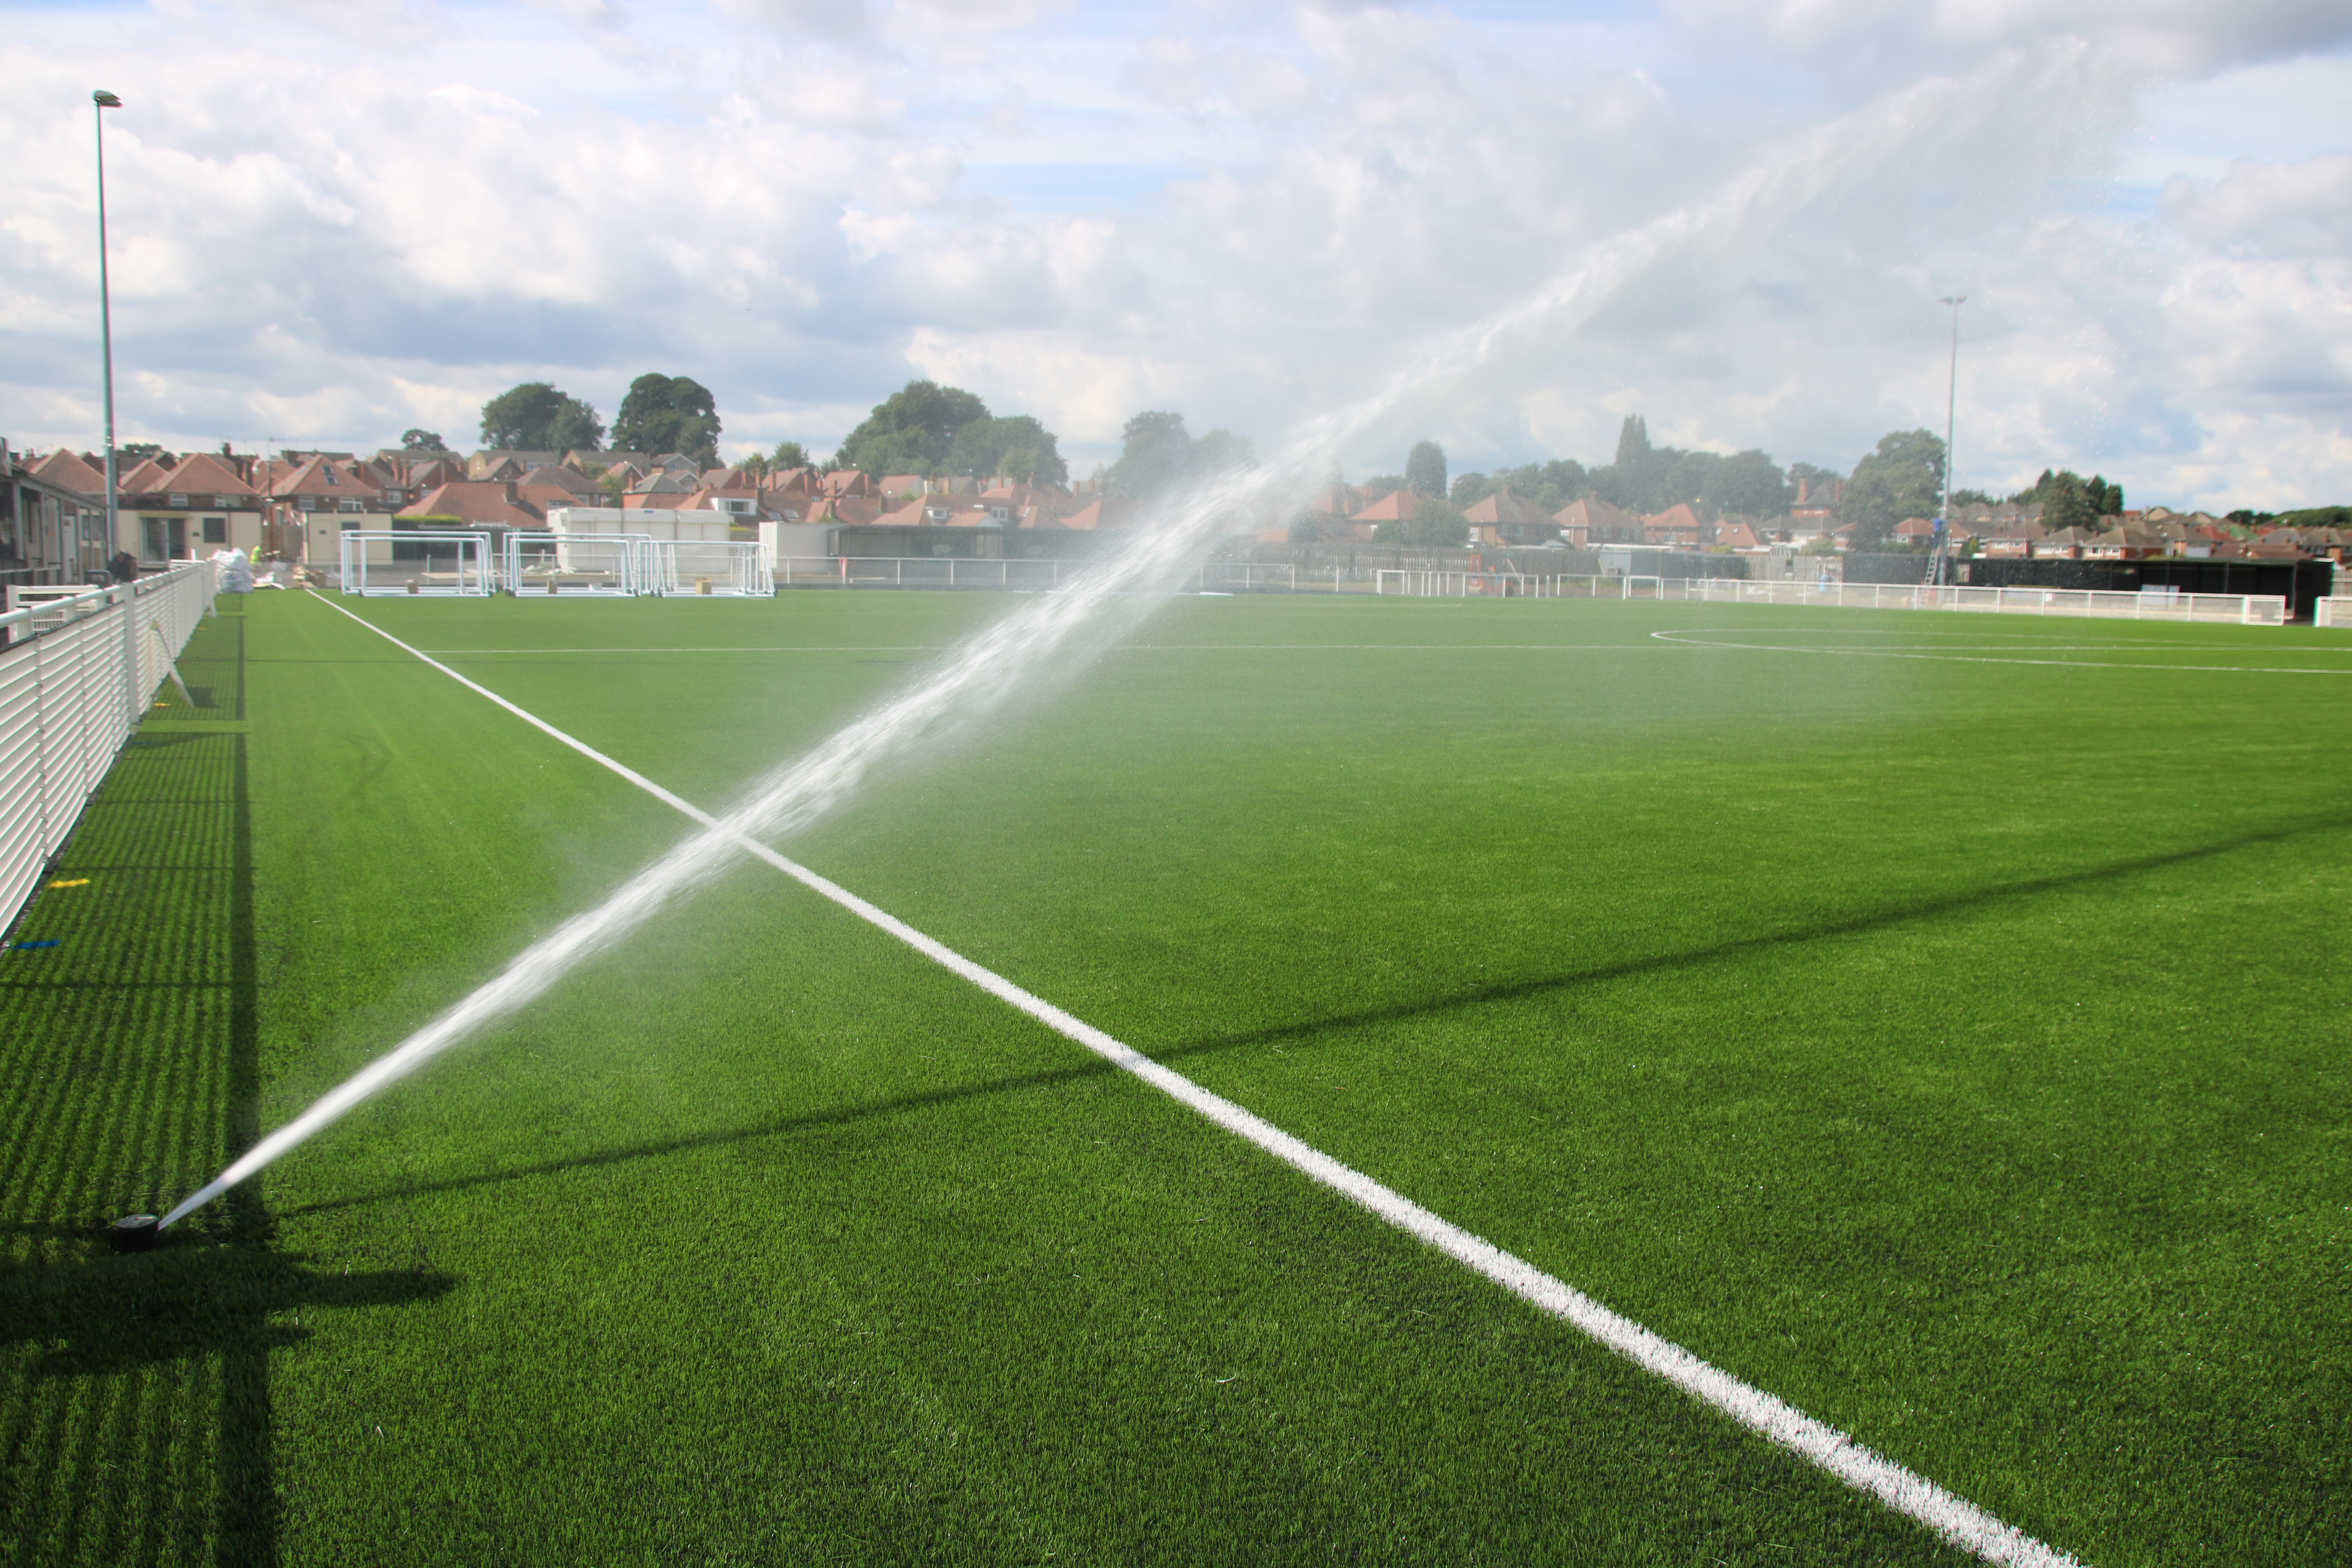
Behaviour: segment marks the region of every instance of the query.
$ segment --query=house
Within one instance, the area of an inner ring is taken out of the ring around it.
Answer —
[[[492,448],[478,450],[466,458],[466,479],[501,482],[519,479],[531,468],[562,463],[564,455],[554,451],[539,451]]]
[[[1644,542],[1686,549],[1696,549],[1712,541],[1714,528],[1701,521],[1688,503],[1678,503],[1659,513],[1643,518],[1642,523]]]
[[[1535,502],[1514,494],[1507,488],[1490,495],[1464,510],[1476,543],[1496,546],[1539,545],[1558,538],[1561,530],[1551,515]]]
[[[1598,496],[1576,500],[1552,517],[1571,547],[1591,548],[1605,544],[1646,543],[1643,522]]]
[[[1106,494],[1062,520],[1059,525],[1065,529],[1082,531],[1123,527],[1132,523],[1142,510],[1139,505],[1125,495]]]
[[[438,486],[396,514],[396,523],[422,530],[542,530],[547,526],[544,514],[520,499],[518,486],[512,482],[461,481]]]
[[[1767,552],[1770,547],[1749,520],[1734,518],[1725,520],[1717,525],[1713,542],[1718,548],[1741,552]]]
[[[104,535],[103,474],[65,451],[37,460],[13,452],[0,441],[0,567],[12,584],[57,584],[83,581],[104,567],[111,553]],[[86,477],[90,489],[79,488]]]
[[[1806,478],[1798,479],[1798,495],[1790,509],[1790,516],[1800,521],[1825,524],[1834,519],[1842,503],[1843,481],[1833,477]]]
[[[208,555],[220,549],[240,549],[254,556],[299,549],[299,537],[266,538],[267,498],[247,477],[246,459],[199,452],[167,464],[160,458],[143,462],[121,478],[116,504],[120,534],[116,549],[133,552],[142,566],[159,569],[171,561]],[[371,479],[366,493],[376,493]]]
[[[877,490],[869,476],[858,469],[840,469],[822,476],[821,493],[828,498],[857,497],[869,498],[876,496]]]
[[[1347,520],[1366,536],[1374,537],[1380,526],[1385,523],[1402,523],[1409,521],[1418,515],[1422,497],[1416,491],[1404,488],[1368,502]]]

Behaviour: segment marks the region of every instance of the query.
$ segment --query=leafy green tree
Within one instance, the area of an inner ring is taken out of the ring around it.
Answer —
[[[681,452],[706,467],[717,465],[717,441],[722,426],[711,392],[691,378],[648,373],[633,381],[614,422],[612,434],[615,448],[655,454]]]
[[[1447,496],[1447,462],[1442,448],[1434,441],[1422,440],[1414,445],[1410,451],[1404,472],[1405,485],[1422,496],[1441,500]]]
[[[812,466],[812,458],[803,445],[797,441],[786,440],[778,443],[768,460],[772,468],[785,471]]]
[[[2102,518],[2121,513],[2124,499],[2121,486],[2108,483],[2098,474],[2085,479],[2070,469],[2052,470],[2045,468],[2033,485],[2010,498],[2020,504],[2039,504],[2042,507],[2042,527],[2053,531],[2070,526],[2097,531]],[[2068,521],[2053,521],[2059,516]]]
[[[1853,525],[1853,548],[1864,550],[1884,543],[1895,524],[1910,517],[1933,517],[1939,504],[1943,477],[1944,442],[1929,431],[1920,429],[1888,434],[1857,465],[1846,486],[1840,514],[1843,521]]]
[[[1412,506],[1413,515],[1403,526],[1406,544],[1433,548],[1459,548],[1467,542],[1470,528],[1461,510],[1443,497],[1417,496]]]
[[[836,457],[842,466],[857,468],[872,476],[914,473],[929,476],[948,471],[950,454],[957,434],[969,423],[992,418],[982,400],[971,393],[923,379],[911,382],[875,407],[844,442]]]
[[[1482,472],[1467,471],[1454,477],[1447,498],[1457,507],[1472,506],[1496,493],[1501,487],[1497,480]]]
[[[1955,507],[1969,505],[1991,505],[1995,498],[1990,493],[1981,489],[1964,488],[1951,492],[1948,502]]]
[[[1704,479],[1697,499],[1717,517],[1730,514],[1757,517],[1776,517],[1788,510],[1792,490],[1782,469],[1761,450],[1748,449],[1716,460]]]
[[[599,447],[604,428],[593,406],[544,382],[521,384],[487,402],[482,409],[480,426],[484,445],[491,449],[555,451]]]
[[[440,435],[419,428],[410,428],[403,433],[401,446],[404,451],[413,453],[446,453],[448,449]]]
[[[1124,426],[1122,453],[1106,472],[1106,481],[1148,505],[1183,486],[1222,471],[1255,463],[1254,446],[1249,440],[1228,430],[1214,429],[1195,439],[1189,435],[1181,415],[1160,410],[1137,414]]]
[[[1405,477],[1400,474],[1374,475],[1366,480],[1361,488],[1368,501],[1380,500],[1406,488]]]
[[[1057,437],[1033,416],[1024,415],[1001,417],[978,416],[960,426],[950,443],[945,468],[952,474],[982,478],[1002,474],[1023,482],[1062,483],[1066,478],[1066,467],[1057,449]]]

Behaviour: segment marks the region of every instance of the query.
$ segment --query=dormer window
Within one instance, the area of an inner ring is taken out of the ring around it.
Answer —
[[[321,473],[327,484],[331,486],[336,486],[340,484],[332,466],[321,465]]]

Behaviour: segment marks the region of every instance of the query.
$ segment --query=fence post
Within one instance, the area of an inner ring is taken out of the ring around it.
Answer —
[[[135,584],[126,584],[121,588],[116,602],[124,617],[124,679],[126,711],[126,731],[138,724],[144,698],[138,689],[137,595]]]

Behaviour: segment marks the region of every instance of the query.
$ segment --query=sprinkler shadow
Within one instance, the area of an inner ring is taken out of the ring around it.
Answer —
[[[1295,1042],[1332,1032],[1398,1023],[1481,1005],[1517,1001],[1849,936],[2098,884],[2317,834],[2352,830],[2352,822],[2328,819],[2237,836],[2212,845],[2122,860],[2070,873],[1989,887],[1781,931],[1468,991],[1423,1002],[1380,1006],[1186,1043],[1145,1053],[1164,1065],[1269,1044]],[[280,1211],[282,1218],[324,1213],[562,1174],[567,1171],[626,1163],[902,1114],[1099,1078],[1121,1070],[1097,1058],[1066,1067],[856,1104],[748,1126],[645,1143],[489,1173],[406,1184],[377,1193],[331,1199]]]
[[[215,1353],[236,1357],[296,1343],[309,1336],[308,1313],[437,1300],[457,1284],[452,1275],[409,1269],[344,1275],[313,1271],[268,1250],[165,1237],[153,1252],[126,1255],[106,1253],[93,1232],[84,1231],[88,1255],[80,1258],[0,1267],[0,1347],[36,1346],[28,1363],[34,1378],[100,1377]],[[256,1435],[224,1422],[224,1440],[254,1440]]]

